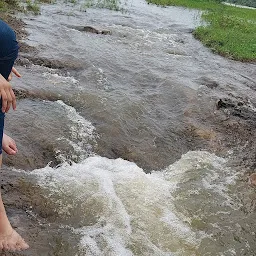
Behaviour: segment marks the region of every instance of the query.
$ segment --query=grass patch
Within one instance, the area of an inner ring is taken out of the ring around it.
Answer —
[[[0,12],[6,12],[10,10],[19,10],[21,9],[20,2],[17,0],[0,0]]]
[[[26,10],[30,12],[32,12],[37,15],[40,14],[40,7],[37,2],[32,2],[31,0],[27,0],[26,3]]]
[[[28,13],[32,13],[36,15],[40,14],[40,4],[45,3],[52,3],[56,0],[0,0],[0,14],[2,13],[6,14],[10,13],[12,14],[16,12],[16,11],[21,12]]]
[[[146,0],[150,3],[152,3],[163,6],[181,6],[189,8],[199,9],[204,10],[213,9],[217,7],[218,7],[220,1],[216,0],[217,1],[211,0]]]
[[[194,8],[203,10],[202,20],[206,21],[206,25],[196,28],[193,34],[196,38],[200,40],[203,44],[222,56],[241,61],[256,61],[256,10],[246,9],[223,5],[217,0],[216,1],[212,0],[147,0],[151,3],[167,6],[168,5],[183,6],[189,8]]]

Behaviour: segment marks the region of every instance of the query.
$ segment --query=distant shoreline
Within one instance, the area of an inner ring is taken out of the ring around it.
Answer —
[[[256,11],[256,8],[248,6],[243,5],[239,5],[226,2],[222,2],[222,4],[235,7],[249,9],[255,9]]]
[[[256,8],[233,4],[234,3],[220,2],[223,0],[203,0],[199,1],[195,0],[147,0],[148,2],[163,6],[182,6],[188,8],[202,10],[202,25],[197,27],[193,32],[194,37],[202,42],[203,44],[214,52],[222,56],[239,61],[256,63]],[[241,4],[244,1],[240,1]]]

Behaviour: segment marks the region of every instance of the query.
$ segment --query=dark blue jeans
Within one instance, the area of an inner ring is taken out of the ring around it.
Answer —
[[[18,55],[18,51],[19,47],[17,42],[16,39],[16,35],[14,31],[4,22],[0,19],[0,73],[7,81],[9,74],[10,74],[15,61]],[[0,155],[2,152],[2,143],[4,124],[4,118],[5,114],[1,111],[2,105],[2,100],[0,100]]]

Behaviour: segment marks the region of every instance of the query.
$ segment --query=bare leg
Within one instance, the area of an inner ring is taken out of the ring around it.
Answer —
[[[18,251],[26,249],[30,247],[28,245],[22,238],[12,227],[8,219],[4,206],[1,195],[1,192],[0,194],[0,250]],[[2,153],[0,156],[0,167],[2,164]]]

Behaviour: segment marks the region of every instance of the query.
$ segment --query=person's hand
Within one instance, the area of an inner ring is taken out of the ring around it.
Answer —
[[[7,81],[11,81],[12,79],[12,73],[13,73],[18,77],[20,78],[21,77],[20,73],[16,70],[17,69],[13,67],[12,70],[12,71],[9,76],[7,80]]]
[[[18,152],[16,144],[14,140],[10,137],[4,133],[3,134],[2,145],[2,149],[9,155],[14,155]]]
[[[12,105],[13,110],[17,109],[16,108],[16,98],[11,86],[11,85],[0,73],[0,96],[2,99],[2,112],[7,113],[9,110]]]

